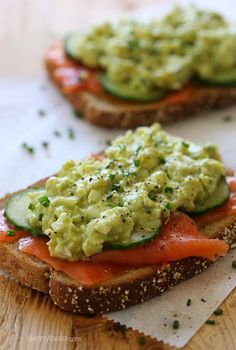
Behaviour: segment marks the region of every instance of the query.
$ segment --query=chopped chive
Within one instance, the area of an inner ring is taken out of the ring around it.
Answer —
[[[46,115],[46,111],[42,109],[39,109],[38,111],[38,115],[42,117],[44,117]]]
[[[218,316],[223,314],[223,310],[219,307],[214,311],[214,315]]]
[[[190,145],[188,145],[190,144],[184,141],[182,141],[182,145],[187,148],[189,148]]]
[[[164,193],[173,193],[173,191],[174,191],[172,187],[167,187],[169,186],[165,187],[164,191],[166,192]]]
[[[75,116],[78,118],[83,118],[83,114],[78,110],[74,109],[74,111],[73,111]]]
[[[115,179],[115,175],[113,174],[109,174],[109,179],[110,181],[114,181]]]
[[[34,148],[33,147],[28,145],[27,143],[23,143],[22,146],[29,154],[33,154],[34,152]]]
[[[105,142],[105,143],[107,146],[111,146],[112,142],[111,140],[107,139]]]
[[[54,133],[55,136],[57,137],[61,137],[61,133],[59,131],[55,130]]]
[[[165,164],[166,162],[165,158],[163,157],[159,157],[159,163],[161,164]]]
[[[165,206],[165,208],[170,210],[172,207],[171,203],[167,203]]]
[[[134,164],[137,168],[140,164],[140,161],[138,159],[134,159]]]
[[[151,191],[148,193],[148,196],[151,200],[156,201],[157,195],[155,192]]]
[[[142,148],[141,144],[136,150],[135,154],[136,152],[136,156],[137,155],[141,149]]]
[[[40,221],[42,221],[43,215],[44,214],[39,214],[38,219]]]
[[[215,320],[212,320],[210,319],[206,321],[206,324],[211,325],[215,325]]]
[[[233,260],[232,263],[232,268],[235,268],[236,270],[236,260]]]
[[[15,231],[11,230],[7,230],[7,234],[5,235],[10,236],[15,236]]]
[[[43,143],[42,141],[42,145],[46,150],[48,148],[49,144],[48,142],[44,141]]]
[[[50,205],[50,201],[48,197],[47,196],[43,196],[39,198],[39,202],[45,207],[48,207]]]
[[[68,128],[68,135],[70,139],[74,139],[75,137],[75,133],[73,129],[72,128]]]
[[[231,115],[227,115],[223,117],[223,121],[225,122],[229,122],[233,120],[231,119],[233,119]]]
[[[191,305],[192,301],[191,299],[188,299],[186,305],[189,306]]]
[[[145,345],[145,337],[144,336],[140,336],[137,340],[138,344],[141,345]]]
[[[33,211],[35,208],[35,204],[31,202],[28,207],[29,210]]]
[[[118,204],[119,207],[123,207],[124,205],[124,201],[125,200],[121,199]]]
[[[120,187],[120,185],[118,184],[113,184],[112,186],[112,190],[119,191]]]
[[[180,325],[178,320],[174,320],[172,325],[173,329],[179,329],[179,327]]]

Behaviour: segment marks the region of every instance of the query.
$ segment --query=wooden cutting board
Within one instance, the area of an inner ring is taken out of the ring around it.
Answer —
[[[142,349],[145,350],[169,350],[174,348],[145,336],[137,331],[134,331],[101,317],[82,317],[73,315],[62,311],[51,302],[49,297],[21,285],[10,278],[0,275],[0,349],[10,349],[25,350],[29,349],[66,350],[74,349],[83,350],[132,350]],[[223,315],[219,316],[212,316],[211,319],[215,319],[216,323],[214,326],[205,324],[184,348],[186,350],[212,350],[232,350],[236,349],[236,287],[222,305]]]

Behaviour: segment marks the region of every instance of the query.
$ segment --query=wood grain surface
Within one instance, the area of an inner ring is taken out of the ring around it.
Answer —
[[[128,350],[132,349],[157,350],[169,350],[173,348],[135,331],[128,329],[101,317],[89,318],[76,316],[62,311],[53,305],[50,298],[23,286],[6,276],[0,274],[0,349],[25,349],[46,349],[51,350],[55,349],[104,350]],[[44,0],[0,0],[0,21],[1,25],[0,40],[9,40],[8,32],[11,28],[11,37],[14,45],[14,33],[22,27],[26,30],[26,37],[28,34],[27,30],[31,27],[32,33],[37,33],[37,22],[49,20],[56,33],[58,27],[55,23],[66,22],[69,29],[68,6],[76,6],[74,20],[83,25],[90,24],[95,20],[107,17],[112,18],[118,14],[129,13],[152,3],[163,2],[154,0],[93,0],[89,1],[79,0],[53,0],[49,2]],[[227,350],[236,350],[236,288],[222,305],[224,313],[220,316],[211,316],[217,321],[214,326],[204,325],[200,330],[184,348],[186,350],[222,349]],[[7,66],[7,62],[2,60],[1,63]],[[56,10],[57,20],[53,15]],[[41,20],[37,14],[41,12]]]

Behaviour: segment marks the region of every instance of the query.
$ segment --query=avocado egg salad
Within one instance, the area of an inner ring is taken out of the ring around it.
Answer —
[[[189,215],[199,215],[224,204],[229,199],[229,189],[225,177],[225,170],[216,147],[210,144],[200,146],[177,137],[172,136],[162,130],[159,124],[154,124],[150,127],[141,127],[133,131],[129,131],[114,140],[102,155],[97,155],[81,161],[67,161],[55,176],[50,177],[46,182],[45,188],[30,188],[14,195],[8,200],[5,210],[5,215],[12,226],[36,235],[45,234],[48,238],[48,245],[51,256],[71,261],[82,260],[87,260],[94,255],[108,249],[122,250],[145,244],[152,241],[160,234],[162,225],[169,220],[171,214],[177,211],[185,212]]]
[[[64,41],[64,51],[68,57],[93,71],[99,72],[98,77],[103,90],[121,99],[145,102],[158,100],[164,97],[167,92],[180,89],[190,82],[195,82],[213,85],[227,86],[236,84],[236,31],[234,26],[226,20],[218,13],[200,10],[192,5],[191,7],[177,7],[161,19],[153,19],[147,22],[131,19],[124,20],[117,23],[106,22],[95,26],[84,32],[78,32],[67,35]],[[82,69],[79,78],[84,89],[86,87],[86,74]]]

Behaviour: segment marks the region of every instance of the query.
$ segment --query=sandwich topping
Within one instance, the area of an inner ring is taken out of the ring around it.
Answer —
[[[64,47],[66,54],[86,67],[103,71],[101,82],[104,90],[121,98],[144,101],[159,99],[163,97],[163,92],[167,90],[177,90],[181,88],[194,77],[217,84],[231,83],[236,80],[236,32],[234,27],[219,14],[200,10],[193,7],[176,7],[171,12],[161,19],[155,19],[145,22],[132,19],[122,21],[118,23],[105,23],[95,26],[83,33],[74,33],[67,36]]]
[[[189,213],[199,213],[211,209],[224,203],[229,198],[224,178],[224,167],[221,161],[216,147],[212,145],[199,146],[168,134],[162,130],[158,123],[148,128],[139,128],[134,132],[129,131],[124,135],[117,138],[105,151],[103,156],[90,158],[79,162],[68,161],[54,177],[48,178],[45,189],[34,191],[27,193],[30,203],[27,213],[27,219],[29,223],[36,231],[40,230],[49,237],[48,245],[51,256],[71,261],[84,260],[98,253],[102,252],[104,248],[119,249],[126,249],[152,240],[160,231],[161,225],[169,219],[171,213],[179,210]]]

